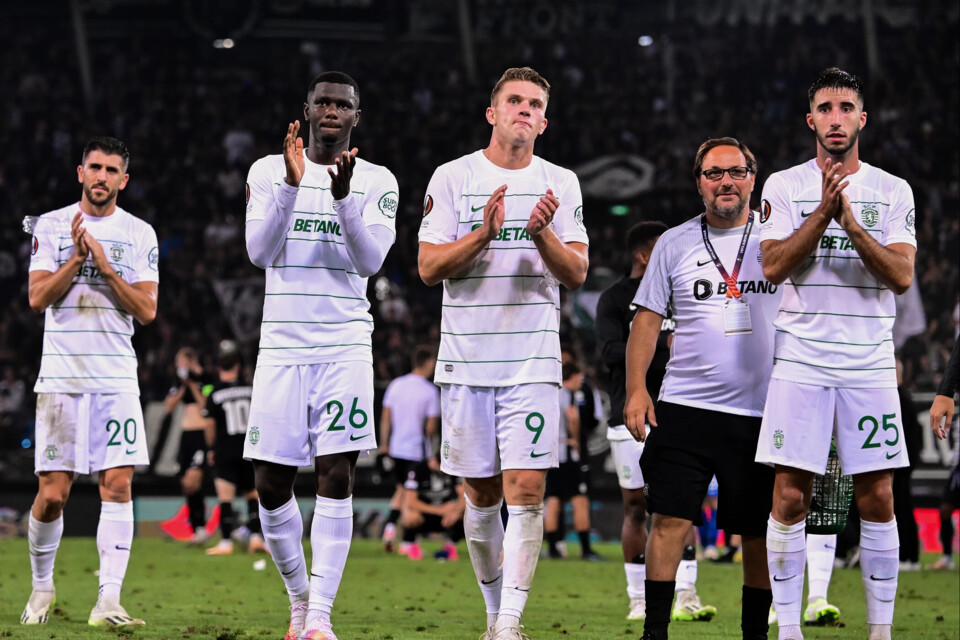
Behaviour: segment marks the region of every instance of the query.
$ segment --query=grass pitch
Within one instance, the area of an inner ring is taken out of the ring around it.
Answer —
[[[0,637],[34,640],[138,639],[281,640],[288,624],[288,600],[277,570],[267,556],[240,553],[216,557],[168,540],[136,539],[122,597],[129,614],[144,618],[148,625],[128,632],[91,628],[85,623],[96,598],[98,561],[95,540],[68,538],[64,540],[56,562],[57,603],[47,626],[21,626],[18,620],[30,591],[30,571],[26,540],[0,540]],[[435,562],[431,556],[438,544],[424,543],[425,559],[419,562],[384,553],[376,541],[354,541],[332,618],[339,640],[473,640],[483,631],[483,602],[463,545],[458,562]],[[609,561],[597,563],[574,560],[541,560],[524,619],[525,630],[533,639],[636,640],[642,632],[642,622],[626,622],[625,581],[619,547],[603,543],[596,548]],[[900,573],[894,638],[957,640],[960,635],[960,582],[957,571]],[[720,614],[710,623],[675,623],[670,626],[673,640],[739,638],[741,566],[700,562],[698,590],[704,603],[716,604]],[[841,626],[804,629],[806,639],[865,639],[864,610],[860,571],[835,570],[829,599],[842,610]],[[253,561],[266,557],[266,570],[254,571]],[[776,638],[775,626],[769,636]]]

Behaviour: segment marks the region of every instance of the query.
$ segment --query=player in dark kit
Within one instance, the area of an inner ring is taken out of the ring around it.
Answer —
[[[237,516],[233,508],[233,501],[238,491],[242,493],[247,501],[249,518],[247,524],[250,534],[248,549],[251,553],[267,551],[260,526],[258,497],[254,482],[254,473],[252,463],[243,459],[243,451],[247,430],[252,387],[241,378],[241,358],[237,343],[230,340],[220,341],[218,349],[218,359],[219,377],[206,401],[205,415],[212,420],[215,433],[210,463],[215,468],[215,485],[220,508],[220,526],[222,538],[216,546],[207,549],[207,555],[225,555],[233,553],[232,535],[237,525]]]
[[[422,550],[419,545],[418,538],[434,532],[443,532],[446,536],[443,550],[436,553],[435,558],[454,561],[458,559],[457,543],[464,538],[463,519],[466,507],[463,484],[460,478],[443,473],[440,469],[439,459],[435,457],[419,464],[409,473],[404,483],[404,495],[402,518],[405,540],[411,543],[406,554],[410,560],[421,560]]]

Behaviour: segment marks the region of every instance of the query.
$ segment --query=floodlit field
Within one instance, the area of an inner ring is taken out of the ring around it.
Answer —
[[[177,639],[182,638],[230,640],[281,639],[286,629],[288,601],[280,577],[268,557],[266,570],[253,570],[255,558],[244,553],[214,558],[169,540],[136,539],[124,591],[124,604],[131,615],[144,617],[148,625],[126,633],[89,628],[85,622],[97,595],[97,553],[94,539],[67,539],[61,548],[56,564],[57,604],[49,623],[41,627],[20,626],[19,617],[30,591],[30,573],[26,540],[0,540],[0,638],[79,640],[91,638]],[[385,554],[374,541],[354,541],[332,622],[340,640],[473,640],[481,633],[484,619],[482,600],[462,544],[459,562],[436,562],[431,553],[439,544],[425,543],[425,559],[419,562]],[[609,562],[591,563],[574,560],[541,560],[523,623],[533,640],[572,638],[592,640],[627,638],[637,640],[643,623],[626,621],[625,581],[618,547],[602,543],[597,549]],[[960,617],[958,572],[901,573],[894,639],[914,638],[956,640],[960,635]],[[720,614],[710,623],[674,623],[671,628],[672,639],[739,638],[740,565],[718,565],[701,561],[699,587],[703,602],[717,605]],[[835,570],[830,600],[843,610],[841,627],[804,628],[807,640],[866,638],[860,574],[858,570]]]

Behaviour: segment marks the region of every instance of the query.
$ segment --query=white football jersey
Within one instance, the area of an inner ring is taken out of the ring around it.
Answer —
[[[327,166],[314,163],[305,156],[305,171],[297,194],[292,217],[281,249],[266,271],[266,282],[258,365],[311,364],[356,360],[372,362],[371,341],[373,322],[366,293],[367,278],[359,276],[347,253],[337,215],[334,211]],[[351,190],[366,226],[382,225],[394,232],[398,201],[398,182],[389,170],[357,157],[351,181]],[[265,156],[254,163],[248,174],[246,220],[262,220],[276,201],[276,195],[286,174],[283,155]]]
[[[892,328],[896,317],[894,293],[868,271],[847,235],[836,221],[831,221],[810,257],[801,264],[783,284],[784,293],[776,324],[775,363],[772,374],[775,378],[822,386],[871,388],[896,387],[896,377]],[[859,170],[847,178],[850,182],[844,191],[860,226],[883,246],[901,242],[916,247],[914,201],[911,187],[903,180],[862,162]],[[761,240],[780,240],[793,234],[821,202],[821,171],[814,158],[805,163],[771,175],[764,186],[761,219]]]
[[[134,330],[134,318],[121,306],[89,254],[66,293],[46,309],[41,366],[34,391],[38,393],[139,393],[136,356],[131,341]],[[102,217],[84,215],[83,225],[102,246],[111,266],[125,282],[132,284],[143,281],[158,282],[158,245],[155,230],[148,224],[118,206],[110,216]],[[41,216],[35,229],[29,270],[55,272],[73,255],[74,247],[70,231],[73,217],[80,209],[79,202]]]
[[[772,364],[774,332],[773,321],[780,303],[781,289],[764,278],[760,259],[759,232],[755,219],[746,247],[738,280],[738,287],[749,307],[752,333],[726,335],[723,315],[727,286],[704,245],[699,215],[665,232],[654,247],[649,264],[633,302],[666,317],[669,309],[676,324],[670,355],[658,400],[732,414],[762,417]],[[708,237],[727,273],[732,273],[745,228],[718,229],[708,226]]]
[[[430,443],[426,441],[424,427],[428,418],[440,416],[440,398],[439,389],[431,382],[418,375],[411,373],[395,379],[387,387],[382,404],[391,411],[390,454],[393,458],[415,461],[425,461],[431,453]]]
[[[482,251],[468,272],[444,281],[441,341],[435,380],[438,384],[450,383],[487,387],[500,387],[524,383],[561,383],[559,329],[560,302],[558,281],[548,271],[525,227],[538,200],[551,188],[560,204],[551,226],[561,242],[589,243],[582,216],[582,197],[575,173],[534,156],[529,166],[518,170],[503,169],[489,161],[481,150],[440,166],[430,181],[418,240],[433,244],[451,243],[482,224],[484,207],[493,191],[506,183],[504,223],[498,236]]]

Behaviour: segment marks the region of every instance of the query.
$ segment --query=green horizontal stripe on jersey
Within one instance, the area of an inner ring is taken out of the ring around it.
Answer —
[[[335,348],[340,347],[355,346],[370,347],[371,343],[346,343],[342,344],[323,345],[301,346],[290,346],[268,347],[260,347],[260,350],[282,350],[305,349]]]
[[[116,311],[122,315],[129,315],[128,313],[121,309],[115,307],[103,306],[96,306],[77,305],[73,306],[52,306],[53,310],[72,309],[87,309],[110,310]]]
[[[872,286],[850,285],[828,284],[798,284],[791,282],[784,282],[783,285],[798,287],[821,287],[844,288],[852,288],[859,289],[876,290],[880,291],[887,290],[887,287],[876,287]]]
[[[850,204],[862,204],[866,203],[873,204],[879,204],[883,206],[890,206],[889,203],[871,201],[850,201]],[[822,202],[822,200],[792,200],[791,203],[818,203]]]
[[[121,263],[116,262],[108,261],[108,264],[128,269],[129,271],[133,271],[133,268],[131,266]],[[55,262],[59,265],[65,264],[69,260],[58,260]]]
[[[836,370],[861,371],[871,371],[890,370],[894,370],[895,367],[862,368],[843,366],[845,367],[834,367],[810,363],[775,357],[774,360],[794,363],[812,367]]]
[[[104,239],[97,239],[102,244],[107,243],[120,244],[130,246],[135,246],[131,243],[118,240]],[[58,239],[72,239],[72,236],[64,236],[60,235],[62,236],[58,236]]]
[[[531,196],[542,197],[546,195],[546,193],[505,193],[503,197],[527,197]],[[462,194],[459,196],[460,198],[469,197],[482,197],[489,198],[493,193],[489,193],[487,194]]]
[[[373,325],[373,320],[363,319],[350,319],[352,320],[338,321],[311,321],[289,320],[263,320],[262,324],[313,324],[336,325],[358,322],[361,322]]]
[[[89,333],[112,334],[125,336],[130,337],[134,334],[130,333],[126,333],[113,331],[101,330],[53,330],[45,329],[44,332],[45,334],[50,333]]]
[[[558,330],[533,330],[529,331],[486,332],[466,333],[461,333],[441,331],[441,335],[466,336],[491,335],[509,335],[524,334],[547,333],[553,333],[558,334]]]
[[[478,279],[510,278],[542,278],[542,275],[532,274],[516,274],[514,275],[493,275],[473,276],[469,276],[457,278],[448,278],[448,281],[456,281]]]
[[[117,354],[95,353],[42,353],[44,357],[50,356],[51,357],[71,357],[88,356],[109,357],[136,358],[136,354]]]
[[[819,340],[820,339],[805,338],[795,335],[785,330],[777,329],[776,332],[779,333],[789,334],[796,339],[803,341],[831,344],[836,344],[849,346],[868,347],[876,347],[886,342],[892,342],[892,338],[886,339],[878,343],[852,343],[839,341]]]
[[[491,307],[523,306],[527,306],[550,305],[559,310],[554,303],[549,301],[547,302],[519,303],[482,304],[468,305],[457,305],[443,304],[442,307],[457,308]]]
[[[299,293],[289,292],[274,292],[272,293],[265,293],[265,296],[287,296],[310,297],[323,297],[361,301],[366,301],[366,298],[339,296],[328,294]]]
[[[465,220],[460,220],[458,224],[482,223],[484,219],[480,218],[481,219]],[[505,219],[502,223],[513,222],[525,222],[523,223],[529,222],[529,218],[524,218],[520,219]]]
[[[284,238],[288,241],[298,241],[313,242],[330,243],[335,244],[344,245],[345,243],[341,241],[329,240],[317,238],[305,238],[289,237]]]
[[[882,233],[882,230],[878,229],[873,229],[862,227],[864,231],[872,233]],[[843,231],[842,229],[834,227],[828,227],[824,233],[825,234],[829,231]],[[800,227],[793,227],[794,231],[798,231]]]
[[[810,312],[794,311],[783,309],[779,310],[783,313],[798,315],[824,315],[846,317],[873,318],[874,319],[893,319],[897,316],[888,316],[884,315],[882,316],[870,315],[848,314],[829,312]]]
[[[300,184],[299,188],[319,190],[329,191],[331,189],[328,187],[316,186],[306,185]],[[364,195],[364,192],[356,191],[351,191],[352,194]],[[278,182],[274,182],[273,184],[278,186],[282,183]]]
[[[117,377],[109,376],[41,376],[43,380],[64,380],[87,379],[97,379],[120,380],[138,380],[134,377],[124,376]]]
[[[293,213],[296,214],[312,215],[321,216],[337,217],[336,213],[326,213],[318,212],[304,211],[294,210]]]
[[[531,240],[529,246],[507,247],[503,247],[489,246],[484,249],[486,250],[520,250],[537,251],[536,247],[533,244]]]
[[[297,268],[306,269],[319,269],[324,270],[345,272],[346,274],[359,275],[358,272],[347,271],[346,269],[320,266],[302,265],[272,265],[267,267],[271,269]]]
[[[464,364],[494,364],[507,363],[524,362],[530,360],[553,360],[557,362],[561,361],[555,357],[529,357],[527,358],[512,360],[494,360],[488,361],[466,360],[456,360],[438,359],[438,362],[463,363]]]

